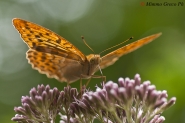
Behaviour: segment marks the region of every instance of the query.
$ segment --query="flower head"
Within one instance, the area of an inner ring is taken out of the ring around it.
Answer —
[[[40,85],[36,88],[32,88],[30,91],[30,96],[23,96],[21,101],[23,106],[13,108],[17,114],[11,119],[20,123],[38,123],[42,122],[47,123],[54,123],[57,115],[60,115],[61,120],[60,123],[93,123],[94,119],[97,119],[103,123],[140,123],[161,123],[166,119],[160,114],[165,110],[175,104],[176,98],[172,97],[168,102],[167,97],[167,91],[158,91],[155,86],[150,83],[150,81],[146,81],[142,83],[139,74],[136,74],[134,79],[124,78],[119,78],[118,83],[111,81],[102,84],[101,88],[97,86],[96,91],[91,91],[82,89],[78,94],[77,89],[69,87],[64,87],[64,91],[60,91],[56,88],[51,89],[49,86]]]
[[[125,79],[121,78],[118,80],[118,84],[111,81],[107,82],[108,83],[103,84],[102,88],[98,87],[97,88],[95,92],[88,92],[84,93],[81,100],[77,100],[72,104],[71,105],[71,109],[73,114],[81,118],[79,119],[85,119],[89,118],[94,117],[104,122],[117,123],[128,123],[132,122],[139,123],[161,123],[165,120],[163,116],[161,116],[161,114],[164,110],[168,108],[174,104],[176,100],[174,97],[167,101],[167,92],[165,91],[157,91],[154,85],[153,85],[148,81],[146,81],[141,84],[141,79],[139,75],[140,74],[136,74],[134,79],[133,80],[128,78]]]
[[[49,85],[46,86],[42,85],[38,85],[37,90],[36,88],[32,88],[30,91],[30,96],[23,96],[21,100],[22,104],[22,106],[20,107],[15,107],[14,109],[17,114],[11,119],[14,121],[20,122],[23,123],[38,123],[42,122],[46,123],[50,123],[55,121],[56,117],[59,113],[64,114],[67,116],[69,115],[68,111],[70,103],[74,102],[74,97],[78,96],[77,90],[69,86],[64,88],[64,91],[60,91],[56,88],[51,89]]]

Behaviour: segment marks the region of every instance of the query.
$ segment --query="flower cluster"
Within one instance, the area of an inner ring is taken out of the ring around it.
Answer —
[[[107,82],[103,87],[102,89],[98,87],[96,91],[94,92],[86,92],[83,96],[81,100],[78,100],[71,105],[71,108],[73,112],[73,114],[76,114],[79,118],[81,115],[81,120],[83,115],[85,119],[84,121],[90,119],[94,116],[95,117],[101,121],[108,123],[160,123],[164,121],[164,117],[159,115],[163,112],[163,111],[171,106],[175,103],[176,99],[177,98],[171,98],[168,102],[167,99],[167,92],[165,91],[159,91],[155,90],[155,86],[153,85],[148,81],[145,81],[142,85],[140,76],[136,73],[135,79],[131,80],[128,78],[125,79],[121,78],[118,80],[118,84],[111,81]]]
[[[160,114],[165,110],[175,104],[176,98],[174,97],[167,101],[167,91],[157,91],[154,85],[153,85],[148,81],[141,83],[141,79],[139,75],[140,74],[136,74],[134,79],[125,78],[127,79],[120,78],[118,81],[118,84],[111,81],[102,84],[101,88],[97,86],[96,92],[82,89],[79,94],[76,89],[69,86],[65,87],[63,91],[59,91],[57,88],[51,89],[48,85],[46,86],[41,85],[36,88],[31,89],[29,98],[28,96],[22,97],[22,107],[15,107],[14,109],[17,114],[11,119],[20,123],[42,123],[40,122],[49,123],[54,123],[57,115],[60,115],[61,119],[60,123],[93,123],[94,119],[98,119],[101,123],[161,123],[166,119]]]
[[[69,87],[69,86],[64,88],[64,91],[60,91],[56,88],[50,89],[50,86],[48,85],[46,86],[42,85],[38,85],[37,90],[36,88],[32,88],[30,91],[30,96],[23,96],[21,101],[22,103],[22,107],[15,107],[14,109],[17,114],[11,119],[14,121],[16,121],[20,123],[42,123],[40,122],[47,123],[54,123],[57,115],[60,113],[61,114],[63,114],[69,118],[70,116],[69,111],[68,113],[69,105],[76,100],[73,98],[78,96],[77,93],[77,89]]]

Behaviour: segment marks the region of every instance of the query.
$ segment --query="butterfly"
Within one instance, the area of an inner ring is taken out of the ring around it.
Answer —
[[[98,71],[100,66],[101,70],[113,64],[122,56],[137,49],[159,37],[162,33],[158,33],[144,38],[129,44],[118,49],[107,54],[102,57],[98,54],[91,54],[86,56],[77,48],[71,43],[62,37],[55,33],[43,27],[28,21],[17,18],[13,18],[13,24],[20,34],[24,42],[28,45],[29,49],[26,54],[27,54],[27,58],[29,63],[31,64],[33,68],[39,71],[40,73],[45,74],[50,78],[54,78],[62,82],[66,82],[69,84],[76,81],[80,79],[88,79],[92,77],[93,77],[94,73]]]

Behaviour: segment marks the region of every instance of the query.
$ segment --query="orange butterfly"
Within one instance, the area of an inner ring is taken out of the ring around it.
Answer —
[[[161,35],[161,33],[156,34],[149,36],[127,45],[120,48],[102,57],[101,58],[99,54],[92,54],[85,56],[81,51],[68,41],[62,37],[55,33],[45,28],[31,22],[26,21],[21,19],[17,18],[13,19],[13,24],[20,34],[25,43],[28,45],[29,49],[27,52],[27,58],[29,62],[32,66],[35,69],[51,78],[55,78],[60,81],[62,82],[66,82],[69,84],[79,79],[87,79],[91,78],[94,74],[96,72],[99,70],[98,65],[102,69],[115,63],[121,56],[133,51],[155,39]]]

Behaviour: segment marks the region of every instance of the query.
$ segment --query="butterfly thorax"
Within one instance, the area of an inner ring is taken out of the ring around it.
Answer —
[[[88,74],[89,75],[91,76],[92,75],[97,71],[98,67],[98,66],[101,62],[101,58],[99,54],[91,54],[87,56],[87,59],[89,63]]]

